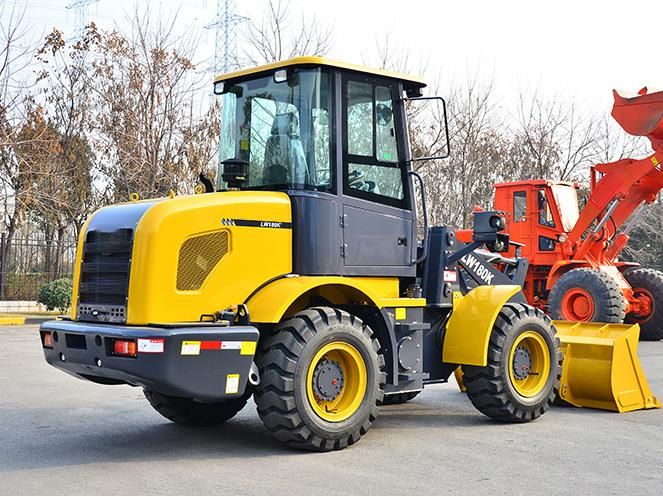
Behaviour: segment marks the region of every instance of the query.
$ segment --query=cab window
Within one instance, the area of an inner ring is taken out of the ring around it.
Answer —
[[[517,223],[526,221],[527,209],[527,195],[526,191],[518,191],[514,192],[513,199],[513,220]]]
[[[538,190],[538,200],[539,220],[539,224],[550,227],[555,227],[555,224],[551,209],[548,200],[546,196],[545,190]]]
[[[320,69],[288,70],[286,80],[277,80],[273,74],[251,80],[223,83],[220,160],[235,159],[248,163],[248,176],[240,189],[278,190],[287,189],[301,189],[334,192],[334,170],[331,149],[332,143],[331,116],[332,102],[330,74]],[[217,176],[217,189],[223,191],[226,187],[222,178],[223,168],[221,164]]]
[[[393,92],[391,87],[364,81],[348,80],[344,86],[345,143],[344,166],[344,190],[346,194],[378,202],[396,206],[405,206],[405,194],[403,170],[401,166],[396,137],[396,125],[394,118]]]

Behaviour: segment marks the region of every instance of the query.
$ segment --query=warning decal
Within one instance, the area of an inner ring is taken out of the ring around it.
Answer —
[[[201,347],[201,341],[183,341],[181,349],[181,355],[199,355]]]
[[[164,353],[164,344],[165,340],[163,338],[149,339],[142,339],[138,338],[137,341],[137,351],[141,353]]]
[[[239,391],[239,386],[240,374],[228,374],[226,379],[226,383],[225,394],[237,394]]]

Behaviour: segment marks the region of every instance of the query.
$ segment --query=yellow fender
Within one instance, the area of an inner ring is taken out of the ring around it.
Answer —
[[[463,296],[454,293],[453,308],[452,313],[447,324],[443,346],[443,362],[453,364],[479,366],[486,366],[489,341],[493,326],[502,307],[508,302],[510,298],[522,289],[517,285],[500,285],[498,286],[478,286]]]
[[[347,277],[325,276],[294,276],[278,279],[266,285],[248,298],[246,302],[251,316],[252,321],[262,323],[278,323],[297,299],[311,291],[316,291],[335,304],[354,303],[361,303],[378,307],[423,307],[426,299],[413,299],[399,298],[399,283],[398,278],[388,277]]]
[[[559,395],[565,401],[577,407],[587,407],[622,412],[662,407],[652,392],[640,364],[637,354],[639,335],[639,324],[629,324],[579,323],[564,321],[554,321],[564,357]]]

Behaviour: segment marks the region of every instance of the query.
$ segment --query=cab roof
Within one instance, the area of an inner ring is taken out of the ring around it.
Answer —
[[[410,76],[375,68],[371,68],[344,62],[336,61],[317,56],[303,56],[260,66],[248,68],[233,72],[216,76],[214,83],[218,82],[239,79],[244,79],[249,76],[256,75],[284,68],[298,66],[315,66],[328,67],[358,73],[374,75],[402,81],[406,89],[416,88],[420,89],[426,86],[426,83],[419,77]]]
[[[548,186],[558,185],[578,188],[579,187],[578,183],[574,182],[562,181],[543,179],[533,179],[531,180],[523,180],[519,181],[507,182],[498,183],[494,184],[494,188],[513,187],[518,187],[531,186],[535,187]]]

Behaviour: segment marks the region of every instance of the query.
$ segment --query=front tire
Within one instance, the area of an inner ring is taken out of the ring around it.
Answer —
[[[281,323],[272,335],[263,339],[255,359],[259,368],[261,381],[256,390],[255,397],[258,413],[265,426],[278,440],[297,448],[319,451],[339,450],[357,442],[370,428],[378,413],[378,405],[383,399],[382,386],[385,382],[384,359],[378,352],[380,348],[378,341],[373,338],[371,330],[359,318],[341,310],[327,307],[315,307],[301,312]]]
[[[567,272],[558,279],[551,291],[549,301],[549,311],[553,319],[581,322],[623,323],[625,317],[626,301],[616,281],[608,274],[597,269],[585,268],[578,268]]]
[[[151,406],[164,417],[177,424],[188,426],[210,426],[220,424],[232,418],[244,408],[250,396],[249,390],[243,396],[215,403],[203,403],[189,398],[171,396],[144,389],[144,394]]]
[[[547,411],[557,395],[560,383],[562,355],[559,349],[559,341],[555,335],[556,331],[549,317],[539,310],[524,304],[507,304],[501,310],[492,330],[488,351],[488,364],[482,367],[476,366],[463,366],[463,379],[469,399],[480,412],[494,419],[505,422],[526,422],[537,418]]]
[[[638,323],[640,326],[640,339],[646,341],[655,341],[663,339],[663,272],[651,269],[639,268],[630,270],[624,274],[624,276],[632,288],[635,295],[648,300],[651,311],[646,315],[640,315],[632,313],[626,316],[625,323]]]

